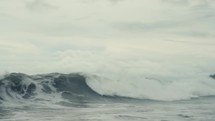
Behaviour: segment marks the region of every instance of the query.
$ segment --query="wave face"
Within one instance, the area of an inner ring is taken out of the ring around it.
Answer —
[[[31,76],[26,74],[18,73],[12,73],[4,76],[0,81],[0,100],[3,101],[10,101],[27,99],[42,100],[51,100],[55,99],[56,101],[57,102],[62,100],[60,99],[66,99],[80,101],[98,98],[100,95],[91,89],[86,83],[86,78],[82,75],[77,73],[69,74],[65,74],[55,73],[39,75],[33,75]]]
[[[198,80],[190,81],[178,81],[172,82],[168,81],[164,82],[160,80],[152,78],[145,78],[141,81],[137,80],[128,81],[112,80],[111,79],[96,75],[92,75],[77,73],[68,74],[54,73],[49,74],[29,75],[21,73],[11,73],[3,76],[0,80],[0,102],[5,102],[25,100],[45,100],[50,101],[59,102],[66,99],[72,101],[76,101],[80,102],[92,100],[97,100],[111,97],[112,99],[121,97],[125,97],[143,99],[149,99],[156,100],[169,101],[187,99],[203,96],[210,96],[215,95],[215,75],[211,75],[207,77]]]

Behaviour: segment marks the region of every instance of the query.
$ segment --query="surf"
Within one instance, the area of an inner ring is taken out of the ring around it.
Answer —
[[[189,82],[182,81],[172,82],[164,82],[151,78],[143,78],[140,82],[140,80],[125,81],[121,80],[115,80],[105,77],[93,74],[79,73],[73,73],[67,74],[57,73],[43,74],[29,75],[22,73],[10,73],[4,75],[0,80],[0,102],[13,102],[25,100],[34,101],[40,100],[53,102],[56,103],[67,100],[67,101],[74,102],[99,101],[98,100],[103,101],[107,99],[111,99],[112,100],[122,98],[139,99],[144,100],[148,99],[151,100],[166,101],[183,100],[187,100],[192,98],[196,98],[204,96],[215,96],[215,84],[214,75],[210,75],[204,78],[208,80],[197,80]],[[187,87],[192,86],[189,88]]]

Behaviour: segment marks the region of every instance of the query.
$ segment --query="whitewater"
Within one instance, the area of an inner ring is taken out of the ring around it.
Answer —
[[[40,74],[36,75],[29,75],[21,73],[11,73],[4,76],[1,80],[1,93],[0,98],[3,102],[5,100],[9,101],[15,99],[27,99],[33,97],[36,99],[39,98],[43,98],[40,96],[48,97],[50,96],[44,96],[44,94],[48,95],[54,93],[57,95],[61,93],[61,95],[65,93],[78,97],[88,98],[94,96],[101,97],[105,96],[116,97],[124,97],[145,100],[143,99],[153,100],[164,101],[187,100],[200,97],[207,96],[215,96],[215,80],[214,82],[215,75],[209,75],[204,78],[198,78],[198,80],[191,81],[187,80],[183,81],[163,82],[160,80],[148,78],[144,78],[141,82],[137,80],[127,81],[111,80],[107,78],[96,75],[92,75],[81,73],[62,74],[60,73]]]

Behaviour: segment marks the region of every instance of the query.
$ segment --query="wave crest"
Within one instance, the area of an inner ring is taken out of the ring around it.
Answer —
[[[194,97],[207,96],[215,95],[215,86],[214,75],[197,80],[188,81],[184,80],[178,81],[164,81],[152,78],[144,78],[140,80],[116,80],[99,76],[92,75],[80,73],[63,74],[59,73],[44,74],[34,75],[29,75],[21,73],[11,73],[5,75],[0,81],[0,102],[8,101],[21,100],[45,100],[49,101],[56,100],[56,102],[66,99],[72,101],[85,101],[102,99],[110,97],[113,99],[115,98],[124,97],[143,99],[161,100],[166,101],[178,100],[194,98]]]

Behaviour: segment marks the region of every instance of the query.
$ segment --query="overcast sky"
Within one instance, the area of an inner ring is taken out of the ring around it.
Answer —
[[[163,76],[176,72],[185,71],[181,74],[195,70],[196,73],[205,72],[215,72],[215,39],[215,0],[0,0],[0,73],[9,72],[42,73],[55,72],[62,72],[66,73],[75,72],[117,72],[124,73],[125,71],[143,73],[147,75],[153,74]],[[161,71],[166,73],[160,74]]]

